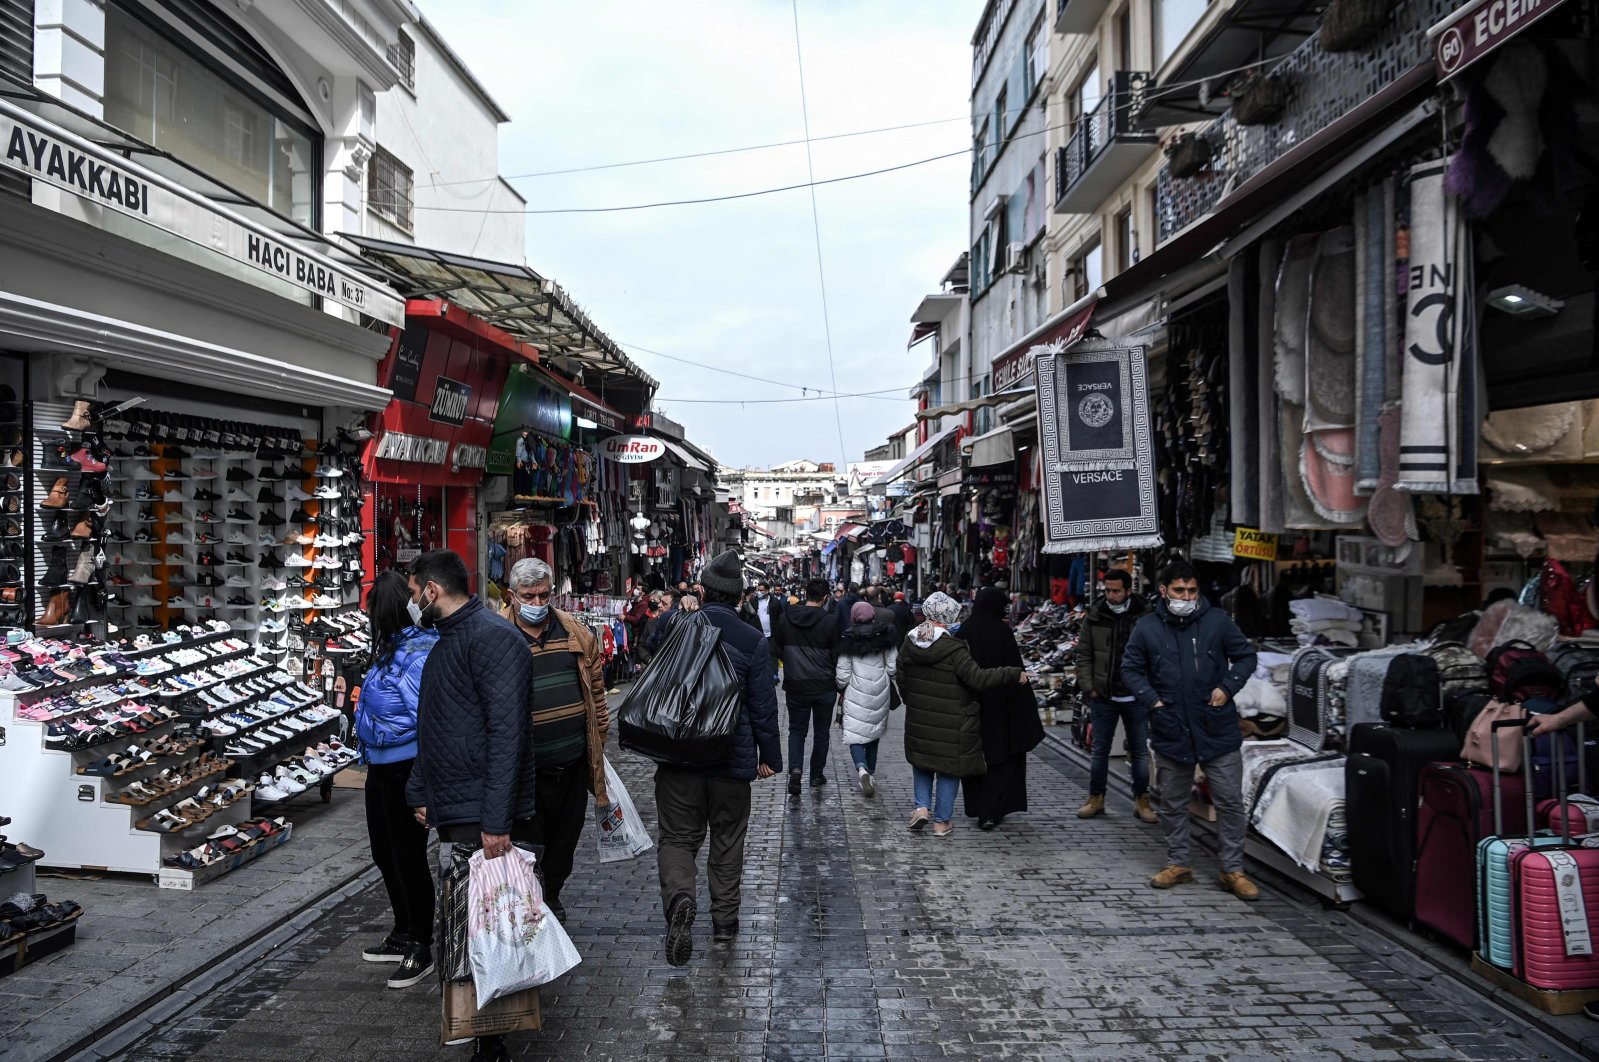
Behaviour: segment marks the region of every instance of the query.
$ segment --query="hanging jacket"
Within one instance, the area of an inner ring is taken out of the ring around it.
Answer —
[[[1201,597],[1196,612],[1184,618],[1171,615],[1163,598],[1137,623],[1124,653],[1122,675],[1127,688],[1150,713],[1151,746],[1161,755],[1184,764],[1204,763],[1237,750],[1243,743],[1234,698],[1257,667],[1256,649],[1227,614]],[[1225,692],[1228,700],[1220,707],[1210,706],[1209,699],[1217,687]]]
[[[417,706],[423,670],[429,654],[438,641],[438,631],[421,629],[411,626],[391,636],[394,643],[392,656],[384,665],[371,667],[363,681],[361,696],[355,716],[356,733],[360,740],[364,763],[387,764],[414,759],[417,753]]]
[[[845,744],[865,744],[881,739],[886,731],[891,704],[890,690],[898,653],[899,636],[894,624],[875,623],[852,626],[840,640],[835,674],[836,686],[843,694],[843,731]]]

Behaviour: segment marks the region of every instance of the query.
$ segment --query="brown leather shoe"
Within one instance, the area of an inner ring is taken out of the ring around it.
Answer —
[[[1193,883],[1192,869],[1171,864],[1167,866],[1151,878],[1149,883],[1150,887],[1161,889],[1168,889],[1183,883]]]
[[[1260,894],[1258,887],[1248,879],[1242,871],[1221,872],[1218,877],[1219,883],[1224,890],[1231,892],[1241,900],[1252,902],[1258,899]]]
[[[59,477],[48,493],[47,497],[39,503],[42,508],[63,508],[68,504],[69,494],[67,487],[67,481],[65,477]]]
[[[73,529],[70,534],[71,538],[84,539],[92,538],[96,534],[95,524],[92,516],[84,516]]]
[[[66,620],[70,603],[68,591],[62,590],[52,595],[49,600],[45,611],[36,622],[40,625],[47,626],[61,624]]]
[[[1105,797],[1101,795],[1095,796],[1091,795],[1086,802],[1079,810],[1077,814],[1078,818],[1085,819],[1100,816],[1105,813]]]
[[[1137,797],[1135,803],[1135,816],[1144,823],[1153,824],[1158,823],[1158,816],[1152,804],[1152,798],[1145,792]]]
[[[75,400],[73,414],[61,425],[63,429],[74,431],[80,431],[91,427],[90,413],[91,409],[89,402],[84,400]]]

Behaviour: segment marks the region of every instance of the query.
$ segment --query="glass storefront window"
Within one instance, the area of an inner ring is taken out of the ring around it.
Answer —
[[[315,225],[315,205],[321,196],[316,142],[130,14],[110,4],[106,8],[105,120],[171,154],[302,224]]]

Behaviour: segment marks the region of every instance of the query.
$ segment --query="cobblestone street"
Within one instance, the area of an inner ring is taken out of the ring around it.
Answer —
[[[791,799],[778,779],[757,785],[748,846],[742,935],[736,947],[713,946],[702,917],[691,966],[675,970],[663,961],[653,857],[599,867],[584,848],[565,897],[582,966],[544,991],[545,1031],[510,1038],[517,1058],[693,1057],[707,1059],[906,1058],[1419,1059],[1567,1058],[1576,1056],[1354,920],[1267,887],[1261,902],[1249,907],[1210,885],[1211,859],[1198,859],[1200,884],[1157,893],[1143,882],[1163,862],[1157,831],[1131,819],[1129,803],[1112,795],[1112,818],[1081,822],[1082,772],[1046,744],[1033,757],[1029,782],[1033,810],[986,835],[961,818],[950,840],[907,833],[911,785],[897,724],[885,741],[877,798],[860,797],[846,753],[830,757],[831,784]],[[178,1060],[460,1059],[470,1051],[437,1046],[438,998],[431,981],[404,992],[384,989],[384,968],[363,964],[358,953],[389,928],[382,890],[376,886],[312,924],[303,934],[113,1055],[136,1062]],[[645,818],[654,826],[648,764],[621,754],[617,764]]]

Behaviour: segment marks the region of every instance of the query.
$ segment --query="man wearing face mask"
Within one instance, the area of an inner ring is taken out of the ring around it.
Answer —
[[[560,899],[562,887],[573,870],[574,857],[588,813],[589,792],[597,805],[608,807],[603,755],[609,727],[603,653],[592,631],[569,614],[551,606],[553,570],[541,559],[525,558],[513,564],[509,575],[507,604],[503,613],[521,632],[532,660],[531,698],[531,738],[536,768],[535,842],[544,845],[543,882],[546,903],[560,921],[567,918]]]
[[[535,844],[536,779],[529,708],[533,669],[524,639],[514,626],[488,609],[470,589],[470,577],[461,556],[449,550],[429,550],[413,561],[409,583],[414,598],[407,608],[416,627],[438,630],[439,638],[423,670],[417,700],[417,754],[406,789],[406,800],[420,823],[436,828],[441,842],[481,849],[489,860],[509,855],[513,841]],[[479,1037],[474,1059],[496,1060],[510,1057],[500,1037]]]
[[[1132,578],[1124,569],[1111,569],[1104,574],[1104,596],[1086,612],[1076,651],[1076,672],[1078,687],[1090,711],[1092,738],[1089,799],[1077,814],[1081,819],[1104,815],[1110,756],[1118,723],[1124,726],[1135,799],[1135,815],[1145,823],[1157,822],[1148,788],[1148,712],[1128,690],[1121,676],[1123,654],[1136,623],[1148,609],[1141,597],[1131,592]]]
[[[1151,737],[1159,778],[1159,819],[1165,836],[1168,865],[1150,880],[1151,887],[1166,888],[1194,880],[1189,863],[1189,802],[1196,764],[1202,766],[1219,820],[1220,886],[1246,901],[1258,899],[1259,889],[1243,874],[1243,850],[1247,821],[1242,799],[1242,736],[1233,699],[1256,668],[1256,650],[1226,613],[1209,605],[1199,592],[1197,573],[1191,564],[1181,559],[1170,562],[1159,575],[1161,600],[1136,624],[1123,656],[1122,678],[1139,704],[1149,710]]]

